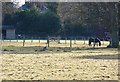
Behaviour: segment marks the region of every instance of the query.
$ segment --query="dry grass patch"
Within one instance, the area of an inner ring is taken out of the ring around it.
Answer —
[[[48,53],[50,52],[35,54],[3,54],[2,56],[3,60],[2,67],[3,77],[1,78],[8,80],[34,80],[74,80],[72,79],[81,80],[103,80],[101,79],[108,80],[118,80],[118,53],[117,49],[115,49],[109,48],[111,49],[105,48],[98,48],[96,49],[82,49],[76,50],[69,52],[54,52]]]

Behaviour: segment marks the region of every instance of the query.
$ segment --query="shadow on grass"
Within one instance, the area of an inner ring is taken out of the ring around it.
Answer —
[[[79,50],[91,50],[104,49],[110,49],[106,47],[83,47]]]
[[[96,59],[101,60],[99,59],[104,60],[104,59],[109,60],[120,60],[120,54],[113,54],[111,55],[94,55],[90,56],[90,55],[85,56],[81,56],[73,57],[71,58],[78,59]]]
[[[73,48],[67,47],[51,47],[47,48],[42,46],[34,46],[24,47],[10,46],[6,46],[8,47],[3,47],[2,50],[3,53],[20,54],[32,54],[47,53],[53,52],[52,53],[56,52],[54,53],[59,52],[59,53],[66,52],[77,51],[92,50],[92,51],[97,50],[106,50],[110,48],[104,47],[94,47],[96,48],[90,47],[71,47]]]

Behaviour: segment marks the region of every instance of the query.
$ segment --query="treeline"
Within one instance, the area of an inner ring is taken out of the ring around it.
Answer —
[[[64,33],[68,35],[72,35],[76,34],[77,35],[92,36],[103,37],[105,36],[105,32],[111,32],[112,28],[117,27],[115,26],[116,20],[117,15],[115,5],[117,3],[111,2],[113,3],[106,2],[102,3],[104,2],[99,3],[101,2],[94,2],[88,3],[90,2],[82,3],[83,2],[79,3],[73,2],[71,3],[59,3],[58,12],[61,19],[62,23],[64,27],[62,28]],[[68,31],[71,30],[71,32]],[[78,31],[79,29],[79,33]],[[71,33],[73,34],[70,34]]]
[[[78,3],[80,2],[74,3],[59,3],[53,2],[55,3],[44,3],[44,7],[45,6],[47,8],[45,12],[39,10],[39,9],[35,4],[33,5],[27,4],[23,5],[30,8],[25,10],[13,9],[15,10],[14,13],[10,14],[10,13],[5,14],[3,22],[3,24],[8,25],[12,24],[13,25],[14,25],[18,34],[23,34],[31,36],[31,35],[40,36],[56,35],[69,36],[92,36],[103,37],[105,36],[104,32],[110,32],[112,27],[111,24],[111,23],[116,20],[111,20],[111,15],[111,10],[115,10],[115,8],[114,4],[117,4],[115,3]],[[112,16],[116,16],[116,13],[112,13],[113,14]],[[43,4],[39,4],[42,5],[43,5]]]
[[[61,28],[61,24],[60,19],[56,12],[54,8],[51,8],[51,7],[52,6],[48,5],[50,8],[49,9],[44,12],[42,11],[34,5],[32,5],[30,9],[21,10],[21,9],[16,10],[15,12],[11,14],[7,13],[4,14],[4,18],[3,23],[5,25],[14,25],[16,29],[16,33],[19,34],[25,35],[28,36],[44,36],[53,35],[57,34],[60,28]]]

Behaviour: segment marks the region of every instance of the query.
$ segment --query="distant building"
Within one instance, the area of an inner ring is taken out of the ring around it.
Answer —
[[[2,38],[5,39],[15,39],[15,30],[14,26],[4,25],[2,27]]]

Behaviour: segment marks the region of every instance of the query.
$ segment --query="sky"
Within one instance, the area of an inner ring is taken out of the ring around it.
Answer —
[[[120,0],[26,0],[29,1],[41,1],[42,3],[42,1],[46,2],[50,1],[48,2],[52,2],[61,1],[59,2],[63,1],[61,2],[67,2],[65,1],[70,2],[116,2],[120,1]],[[15,1],[19,2],[19,6],[22,6],[25,2],[25,0],[12,0],[10,1]],[[7,0],[2,0],[4,1],[9,1]],[[1,0],[0,0],[0,1],[1,1]]]
[[[24,4],[25,2],[25,0],[16,0],[18,1],[20,6]]]
[[[26,0],[27,1],[35,1],[48,2],[119,2],[120,0]],[[20,6],[24,4],[25,2],[25,0],[13,0],[11,1],[18,1]],[[7,0],[2,0],[4,1],[9,1]],[[0,0],[0,1],[1,1],[1,0]]]
[[[25,0],[11,0],[9,1],[15,2],[19,2],[19,6],[22,6],[25,2]],[[7,1],[9,0],[5,0]]]

